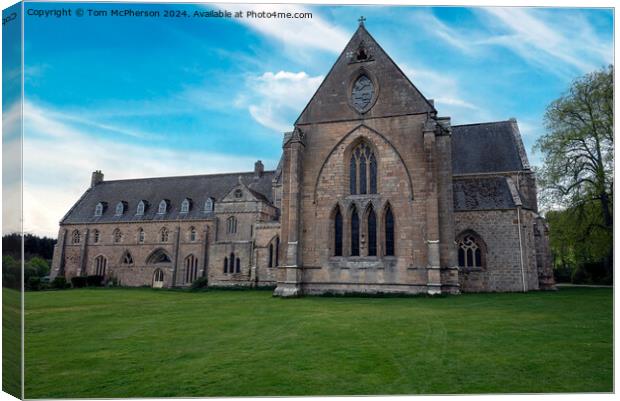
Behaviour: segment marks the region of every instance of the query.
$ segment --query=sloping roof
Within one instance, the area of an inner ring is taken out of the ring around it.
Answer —
[[[206,198],[213,198],[217,201],[228,193],[230,189],[239,184],[239,176],[243,183],[261,198],[272,203],[272,180],[276,171],[265,171],[260,178],[255,178],[254,172],[152,178],[105,181],[87,190],[62,220],[61,224],[74,223],[117,222],[162,220],[181,220],[198,219],[209,217],[203,211]],[[163,215],[157,214],[159,202],[165,199],[170,200],[169,211]],[[127,202],[127,210],[120,216],[115,216],[115,206],[120,201]],[[186,198],[192,199],[192,205],[188,213],[180,213],[181,203]],[[149,202],[144,214],[136,217],[136,210],[138,203],[142,200]],[[102,216],[94,216],[95,208],[99,202],[107,202],[107,207]]]
[[[296,121],[294,125],[347,120],[361,120],[365,118],[371,118],[418,113],[436,112],[434,107],[414,85],[366,29],[364,25],[360,25]],[[377,81],[376,96],[376,101],[369,111],[362,114],[355,111],[349,104],[349,99],[351,95],[351,81],[359,76],[361,71]],[[362,47],[368,52],[369,58],[361,61],[355,59],[356,52]]]
[[[453,184],[454,211],[484,210],[508,209],[516,207],[516,203],[520,203],[518,196],[512,193],[507,177],[490,177],[486,178],[480,178],[454,179]]]
[[[529,169],[529,165],[518,128],[516,120],[452,126],[452,147],[453,175],[464,174],[517,171]]]

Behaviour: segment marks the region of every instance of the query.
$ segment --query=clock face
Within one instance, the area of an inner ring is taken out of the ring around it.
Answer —
[[[352,93],[352,103],[355,108],[360,112],[366,111],[370,104],[373,97],[374,91],[374,87],[372,82],[367,76],[363,75],[358,78],[353,86]]]

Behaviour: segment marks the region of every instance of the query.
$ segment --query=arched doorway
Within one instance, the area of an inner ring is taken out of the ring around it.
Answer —
[[[160,269],[159,268],[155,270],[153,277],[153,285],[152,283],[153,288],[163,288],[164,280],[164,272]]]

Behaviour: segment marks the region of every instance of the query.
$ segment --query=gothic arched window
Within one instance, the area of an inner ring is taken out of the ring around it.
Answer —
[[[185,282],[190,283],[194,281],[197,277],[198,268],[198,259],[193,255],[191,254],[185,258]]]
[[[224,273],[228,273],[228,258],[226,257],[224,258],[223,267],[223,271]]]
[[[140,243],[144,243],[145,239],[145,233],[144,229],[140,228],[138,232],[138,242]]]
[[[390,206],[388,205],[385,211],[384,227],[385,231],[385,256],[395,256],[394,229],[394,219],[392,211]]]
[[[368,256],[377,256],[377,232],[376,215],[371,205],[367,218],[367,228],[368,250]]]
[[[483,252],[484,246],[481,240],[474,233],[468,233],[466,234],[461,234],[459,239],[457,240],[458,252],[458,263],[459,267],[468,268],[484,268],[484,257]]]
[[[351,210],[351,256],[360,256],[360,247],[359,234],[360,236],[359,217],[356,209],[354,205]]]
[[[168,242],[169,237],[169,233],[167,229],[165,227],[160,230],[160,241],[163,242]]]
[[[234,216],[230,216],[227,220],[227,233],[232,234],[236,233],[237,229],[237,220]]]
[[[278,236],[276,239],[275,257],[275,267],[278,267],[279,265],[279,250],[280,240]]]
[[[240,259],[238,258],[236,258],[236,273],[240,273]]]
[[[123,256],[122,263],[126,265],[130,265],[134,263],[131,253],[129,251],[125,251],[124,255]]]
[[[81,239],[80,233],[78,230],[74,230],[72,233],[72,243],[75,244],[79,244]]]
[[[101,276],[105,276],[107,264],[107,260],[103,255],[99,255],[95,260],[95,275]]]
[[[270,243],[269,248],[269,252],[268,267],[273,267],[273,251],[274,251],[273,247],[273,243]]]
[[[190,241],[192,242],[196,241],[197,237],[197,232],[195,228],[193,227],[190,228],[189,237]]]
[[[335,214],[334,221],[334,256],[343,256],[343,220],[341,212],[339,207],[338,207]]]
[[[169,255],[161,248],[159,248],[151,253],[149,257],[147,259],[145,263],[150,264],[171,263],[171,259]]]
[[[118,243],[122,242],[122,232],[118,228],[114,230],[113,235],[113,241],[114,243]]]
[[[377,193],[377,164],[375,155],[371,148],[365,142],[361,142],[352,152],[350,162],[350,194],[372,194]]]
[[[229,263],[229,273],[234,273],[234,272],[235,254],[233,253],[230,254]]]

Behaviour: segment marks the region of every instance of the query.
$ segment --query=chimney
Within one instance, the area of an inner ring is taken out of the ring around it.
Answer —
[[[91,178],[91,188],[95,187],[95,186],[104,181],[104,174],[99,170],[97,170],[93,172]]]
[[[257,160],[259,161],[256,161],[254,169],[254,177],[256,178],[260,178],[263,174],[264,170],[264,166],[261,160]]]

